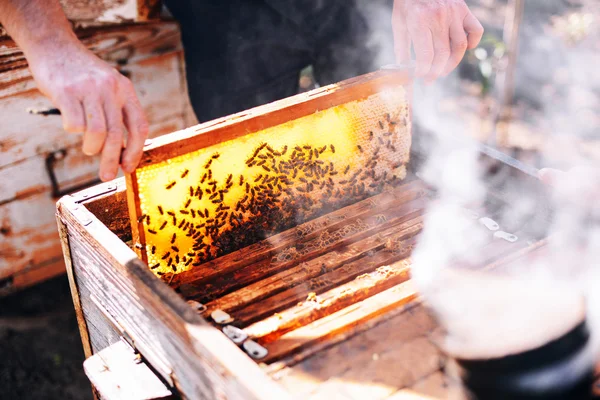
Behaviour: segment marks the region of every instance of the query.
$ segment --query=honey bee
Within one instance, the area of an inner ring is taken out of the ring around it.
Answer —
[[[148,233],[155,235],[157,232],[155,230],[149,229],[148,228]]]
[[[378,121],[378,122],[380,129],[384,129],[384,126],[382,121]]]
[[[330,144],[330,148],[332,153],[335,153],[335,146],[332,144]]]
[[[160,259],[165,260],[170,256],[170,252],[166,252],[162,257],[162,258]]]
[[[158,210],[161,215],[165,215],[164,214],[162,206],[158,205]]]
[[[350,169],[350,165],[347,165],[344,171],[344,174],[347,174],[348,173]]]
[[[218,159],[220,157],[220,153],[217,152],[212,155],[212,159]]]
[[[154,264],[154,265],[149,268],[154,270],[160,266],[160,263],[158,263]]]
[[[179,252],[180,251],[179,248],[173,245],[172,247],[171,245],[171,249],[176,252]]]
[[[163,230],[166,226],[167,225],[167,221],[164,221],[161,225],[159,229],[159,230]]]
[[[182,174],[181,177],[182,179],[186,177],[188,175],[189,171],[188,169],[185,169]]]
[[[363,148],[359,145],[357,145],[358,150],[362,153],[363,153]]]
[[[205,167],[203,168],[208,170],[210,167],[212,163],[213,159],[211,157],[211,160],[210,158],[204,166]]]
[[[176,181],[174,181],[170,183],[165,187],[168,191],[169,190],[175,186],[177,182]]]
[[[240,175],[239,180],[239,186],[243,186],[244,182],[244,176],[242,175]]]
[[[191,202],[191,199],[188,199],[185,204],[184,207],[184,208],[188,208]]]
[[[189,211],[182,209],[179,211],[181,214],[187,214],[185,215],[189,214]]]

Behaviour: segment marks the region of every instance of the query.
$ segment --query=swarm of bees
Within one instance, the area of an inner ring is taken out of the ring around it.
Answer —
[[[146,249],[157,261],[150,265],[150,269],[157,270],[162,266],[175,273],[182,269],[188,269],[257,242],[271,235],[293,227],[298,224],[382,192],[387,185],[397,185],[404,177],[393,174],[394,169],[404,165],[397,163],[392,165],[383,155],[382,148],[388,148],[387,154],[396,150],[393,144],[397,133],[394,128],[398,123],[387,114],[384,119],[378,122],[380,132],[369,131],[366,141],[373,141],[372,145],[356,145],[361,161],[360,165],[343,164],[339,167],[326,158],[336,153],[336,145],[313,146],[309,144],[274,148],[268,143],[260,143],[245,160],[247,172],[238,176],[228,175],[220,182],[213,178],[212,164],[222,156],[214,152],[209,159],[201,164],[200,178],[198,182],[190,182],[190,169],[181,170],[180,179],[170,181],[163,187],[168,192],[177,185],[187,185],[186,195],[178,209],[169,209],[159,204],[156,210],[161,217],[161,221],[152,221],[149,215],[142,215],[138,222],[146,225]],[[173,232],[169,247],[158,249],[152,243],[152,235],[158,235],[167,227]],[[216,207],[211,210],[196,205],[201,199],[207,199]],[[178,238],[192,238],[193,245],[189,248],[178,243]],[[243,197],[228,196],[234,185],[243,191]],[[161,268],[157,275],[163,275],[165,268]],[[375,168],[381,164],[384,168]]]

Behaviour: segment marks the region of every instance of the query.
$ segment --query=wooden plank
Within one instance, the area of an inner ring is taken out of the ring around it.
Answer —
[[[273,255],[272,259],[262,260],[234,272],[217,275],[216,278],[196,286],[194,290],[186,291],[185,296],[203,302],[210,299],[217,299],[210,309],[224,307],[234,310],[245,304],[245,300],[253,299],[256,301],[294,286],[298,283],[296,278],[292,277],[293,272],[301,271],[315,277],[324,270],[332,270],[363,256],[365,252],[378,250],[385,246],[385,239],[368,237],[383,229],[389,232],[390,227],[410,226],[413,222],[409,222],[422,214],[426,201],[422,198],[417,198],[396,209],[392,208],[389,213],[379,214],[342,227],[336,230],[324,232],[313,240],[295,243]],[[238,289],[242,291],[237,294],[234,293],[220,301],[219,296]],[[271,279],[262,280],[281,271],[285,271]],[[324,241],[331,245],[323,245]],[[319,250],[307,251],[314,248]],[[400,217],[393,218],[396,214]],[[309,275],[303,275],[308,279]]]
[[[287,230],[268,239],[249,246],[236,252],[221,257],[217,260],[210,261],[190,270],[176,275],[171,285],[176,288],[186,297],[192,297],[197,291],[198,285],[205,284],[215,277],[224,276],[250,265],[261,265],[270,263],[271,259],[277,252],[300,243],[309,241],[317,238],[325,232],[330,232],[343,226],[377,213],[395,204],[406,202],[425,195],[427,190],[421,181],[412,181],[397,188],[390,192],[385,192],[373,198],[361,201],[334,212],[300,225],[294,229]]]
[[[61,244],[64,256],[64,262],[74,306],[76,316],[84,353],[86,359],[92,356],[92,352],[88,329],[84,316],[81,304],[79,291],[75,280],[71,256],[67,226],[58,218],[56,218]]]
[[[0,206],[0,279],[5,278],[28,269],[34,269],[37,265],[41,265],[51,260],[59,260],[63,257],[53,212],[55,201],[46,193],[41,193],[20,201],[12,202]]]
[[[283,335],[276,341],[267,345],[269,353],[264,362],[268,363],[279,359],[303,348],[325,340],[330,337],[370,319],[386,313],[391,309],[396,308],[415,300],[417,295],[410,281],[405,282],[351,305],[321,319],[315,321]],[[403,267],[406,274],[407,270],[404,262]]]
[[[371,237],[361,240],[359,236],[356,242],[347,241],[352,245],[342,242],[335,242],[330,246],[326,246],[324,252],[310,252],[311,259],[306,261],[302,260],[295,260],[294,266],[276,274],[251,284],[208,303],[206,315],[210,315],[213,310],[220,309],[224,311],[231,312],[298,285],[318,276],[341,267],[360,258],[362,263],[369,261],[363,257],[369,252],[381,250],[385,245],[385,235],[393,232],[394,237],[402,234],[395,229],[401,229],[402,224],[418,218],[422,212],[417,209],[411,209],[409,213],[404,214],[397,209],[391,209],[390,214],[403,216],[399,218],[390,217],[391,221],[380,226],[381,232],[378,237]],[[253,268],[252,274],[262,273],[260,264]],[[381,255],[383,262],[391,260],[394,256],[388,255]],[[393,225],[394,232],[386,228]],[[375,222],[375,227],[382,222]],[[206,285],[202,289],[207,290]],[[390,242],[395,239],[389,238]],[[393,224],[398,221],[398,225]]]
[[[113,345],[86,359],[83,364],[84,371],[101,398],[113,400],[132,400],[161,399],[172,398],[173,393],[156,376],[130,346],[123,341],[119,341]]]
[[[159,21],[150,23],[138,24],[125,24],[117,26],[97,27],[76,30],[76,34],[83,44],[101,58],[120,70],[127,72],[127,64],[132,64],[144,59],[164,54],[182,51],[179,29],[176,23]],[[10,38],[0,38],[0,98],[35,89],[35,84],[27,67],[27,63],[21,51]]]
[[[418,392],[407,389],[403,389],[386,398],[386,400],[434,400],[437,398],[424,395]]]
[[[392,308],[388,312],[356,326],[315,346],[320,348],[315,352],[304,354],[299,358],[295,355],[290,356],[283,362],[274,363],[269,367],[276,367],[272,375],[275,380],[281,384],[298,399],[306,399],[313,393],[317,393],[320,387],[328,382],[340,382],[347,383],[349,388],[361,388],[353,385],[369,385],[376,382],[383,391],[378,395],[388,395],[404,387],[412,385],[417,379],[405,373],[413,363],[416,370],[420,371],[416,377],[430,375],[431,360],[410,358],[412,344],[424,345],[423,341],[436,326],[435,322],[423,306],[412,301],[403,307]],[[412,283],[409,281],[399,286],[408,287]],[[282,364],[289,367],[281,368]],[[308,330],[306,335],[312,335]],[[306,349],[313,350],[313,346]],[[433,361],[438,362],[435,356]]]
[[[196,398],[284,399],[288,396],[262,372],[256,364],[220,332],[206,324],[180,297],[154,276],[126,245],[95,218],[95,216],[74,204],[72,198],[66,197],[58,203],[59,216],[68,227],[72,260],[79,287],[85,286],[94,295],[103,312],[117,323],[122,334],[129,336],[141,354],[169,384],[175,385],[180,392]],[[236,377],[245,375],[250,377],[255,387]],[[85,226],[78,219],[87,220]]]
[[[365,299],[402,282],[408,280],[410,261],[406,258],[412,250],[415,240],[410,238],[401,244],[407,247],[398,258],[402,258],[402,262],[389,260],[391,264],[385,263],[373,271],[358,276],[348,283],[335,287],[318,295],[316,301],[317,305],[310,301],[298,303],[296,307],[289,308],[275,315],[246,327],[245,331],[252,337],[259,340],[263,343],[273,342],[289,331],[303,326]]]
[[[452,383],[443,371],[438,371],[416,382],[411,388],[412,392],[428,399],[439,399],[448,398]],[[391,400],[395,399],[392,395]]]
[[[360,249],[359,253],[374,251],[374,256],[367,256],[353,260],[332,271],[311,279],[290,289],[269,297],[257,303],[253,303],[233,313],[236,325],[245,326],[305,300],[311,291],[318,294],[347,282],[361,275],[369,273],[381,266],[408,257],[416,240],[410,240],[422,230],[422,221],[419,217],[405,223],[397,226],[397,233],[392,230],[381,233],[383,240],[376,238],[370,243],[366,243],[368,247]],[[278,335],[279,331],[294,328],[297,321],[302,324],[306,319],[323,317],[322,312],[327,314],[330,308],[342,307],[351,303],[354,299],[342,297],[330,302],[326,301],[322,304],[321,312],[305,313],[307,307],[300,307],[298,318],[281,319],[281,327],[277,321],[279,316],[275,316],[268,323],[275,322],[278,329],[272,335]],[[357,284],[357,297],[368,296],[369,285],[366,280]],[[398,253],[391,252],[384,250],[388,238],[397,243],[403,249]],[[399,271],[390,270],[390,279],[397,273],[399,279],[407,279],[404,263]],[[319,309],[318,305],[308,303],[307,308],[315,308]],[[364,293],[358,293],[363,285]],[[263,331],[257,327],[258,332]],[[407,251],[403,251],[405,246]]]
[[[161,0],[92,0],[83,2],[78,0],[60,0],[61,5],[68,19],[73,22],[78,23],[122,23],[126,21],[145,21],[152,18],[156,18],[160,15],[161,4]]]

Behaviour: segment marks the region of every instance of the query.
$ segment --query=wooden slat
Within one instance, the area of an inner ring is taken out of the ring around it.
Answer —
[[[53,211],[56,202],[46,193],[40,193],[26,199],[5,204],[0,206],[0,279],[14,275],[18,272],[33,269],[50,261],[63,259]]]
[[[410,260],[406,259],[385,264],[371,272],[366,273],[357,277],[353,280],[317,295],[317,304],[307,301],[300,303],[295,307],[282,311],[275,315],[246,327],[245,331],[252,337],[259,340],[263,343],[268,343],[276,340],[287,332],[305,325],[354,304],[402,282],[408,280]],[[399,258],[405,258],[411,251],[415,241],[411,239],[403,243],[407,248]]]
[[[276,341],[267,345],[269,353],[265,362],[271,362],[298,351],[305,347],[322,341],[364,321],[385,313],[393,308],[401,306],[415,299],[417,295],[410,280],[392,288],[349,306],[337,312],[283,335]],[[406,272],[405,263],[403,267]]]
[[[299,399],[307,399],[312,393],[316,394],[322,386],[338,382],[347,385],[344,393],[354,393],[365,398],[382,398],[403,388],[411,386],[422,377],[430,375],[433,371],[439,369],[438,360],[431,346],[426,345],[428,334],[437,326],[424,307],[412,301],[405,306],[395,307],[381,315],[357,325],[350,329],[343,329],[341,333],[286,358],[281,362],[274,363],[268,368],[277,367],[272,376]],[[368,396],[361,390],[375,384],[379,390]],[[311,350],[315,347],[319,348],[316,353],[302,353]],[[411,281],[399,286],[409,287]],[[310,336],[312,332],[307,329],[306,336]],[[343,316],[343,310],[338,313]]]
[[[84,371],[95,389],[100,395],[102,399],[113,400],[132,400],[163,399],[172,398],[172,392],[156,376],[127,343],[119,341],[89,358],[83,363]]]
[[[60,0],[61,5],[66,15],[69,20],[78,23],[122,23],[125,21],[145,21],[151,18],[155,18],[160,14],[161,0],[121,0],[117,1],[95,0],[82,1],[78,0]]]
[[[210,314],[214,309],[220,309],[229,312],[233,312],[240,308],[301,284],[313,278],[341,267],[360,258],[362,262],[376,262],[373,255],[367,259],[363,258],[366,253],[379,250],[386,245],[385,239],[390,233],[394,236],[403,234],[397,230],[401,230],[408,220],[414,223],[422,213],[422,210],[408,208],[414,203],[408,203],[404,211],[409,210],[409,212],[404,214],[397,209],[392,209],[391,214],[402,216],[381,226],[380,236],[359,240],[348,245],[344,243],[336,243],[326,247],[326,251],[315,254],[311,253],[312,259],[305,261],[301,260],[295,262],[293,267],[286,269],[280,273],[267,277],[208,303],[206,316]],[[383,254],[379,257],[383,263],[393,258],[391,254]],[[390,236],[389,241],[395,240]],[[256,273],[261,271],[251,271]]]
[[[397,233],[392,230],[380,233],[383,240],[376,238],[372,241],[367,241],[366,246],[359,249],[360,253],[366,256],[346,263],[342,266],[332,271],[313,278],[290,289],[272,296],[259,302],[251,304],[232,314],[236,319],[235,324],[239,326],[245,326],[305,300],[310,292],[320,293],[347,282],[363,274],[371,272],[376,268],[407,257],[406,253],[402,251],[398,254],[384,250],[388,238],[395,242],[399,242],[400,247],[406,246],[408,255],[416,241],[410,239],[420,232],[422,228],[422,221],[419,217],[397,226]],[[294,319],[289,320],[282,320],[282,328],[289,324],[288,329],[294,325]],[[347,305],[353,301],[348,298],[343,300],[338,298],[338,301]],[[334,302],[331,307],[343,305]],[[316,312],[313,317],[318,318],[320,313]],[[367,252],[375,252],[373,256],[368,255]],[[364,282],[360,282],[365,284],[365,290],[368,285]],[[327,306],[322,310],[326,312]],[[366,290],[363,296],[367,295]]]
[[[223,307],[232,311],[250,303],[255,302],[301,283],[300,276],[306,279],[315,278],[322,273],[342,267],[345,263],[349,263],[364,256],[366,252],[375,251],[384,247],[386,238],[390,238],[395,233],[394,229],[399,229],[412,226],[423,212],[426,202],[422,199],[416,199],[397,209],[392,209],[388,215],[390,219],[386,221],[378,221],[374,216],[372,224],[367,220],[366,229],[353,233],[352,231],[319,250],[307,254],[288,261],[283,258],[289,255],[285,250],[279,254],[281,261],[266,260],[249,266],[232,274],[223,275],[197,288],[197,293],[205,293],[206,298],[214,298],[233,289],[240,288],[238,292],[234,292],[209,304],[210,310]],[[382,236],[362,238],[376,232],[382,232]],[[269,276],[280,271],[284,272],[270,278]],[[197,297],[202,302],[205,297]],[[392,214],[400,217],[392,218]],[[334,237],[335,230],[330,237]],[[300,246],[296,244],[295,248]]]
[[[407,389],[403,389],[405,390],[401,390],[386,398],[386,400],[435,400],[436,398],[424,395],[414,391]]]
[[[179,290],[185,297],[192,297],[197,291],[198,285],[205,284],[215,277],[224,276],[250,265],[256,266],[268,264],[276,252],[295,245],[299,242],[310,241],[325,232],[329,232],[369,216],[371,216],[396,204],[400,204],[421,197],[427,193],[426,187],[419,181],[413,181],[399,187],[391,192],[385,192],[370,199],[365,200],[318,218],[294,228],[273,236],[268,239],[204,264],[191,270],[175,276],[171,285]],[[303,231],[308,232],[304,235],[299,235]]]

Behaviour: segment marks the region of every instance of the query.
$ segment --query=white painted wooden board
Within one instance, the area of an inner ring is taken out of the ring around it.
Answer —
[[[63,130],[60,116],[45,116],[28,114],[27,108],[47,109],[53,106],[36,88],[20,52],[14,45],[2,46],[12,42],[0,40],[0,109],[3,117],[0,123],[0,296],[54,275],[63,271],[61,250],[54,217],[56,199],[51,196],[51,184],[45,161],[49,154],[61,150],[67,151],[65,158],[56,163],[54,171],[62,190],[96,180],[99,157],[87,157],[81,153],[81,135],[66,134]],[[117,66],[126,73],[132,81],[149,121],[151,138],[182,129],[193,124],[195,120],[187,96],[181,45],[177,26],[171,21],[113,28],[87,30],[80,34],[84,42],[100,56]]]
[[[135,353],[131,347],[123,341],[119,341],[95,354],[84,362],[84,370],[96,390],[102,399],[109,400],[139,400],[160,399],[169,398],[173,394],[165,385]]]

